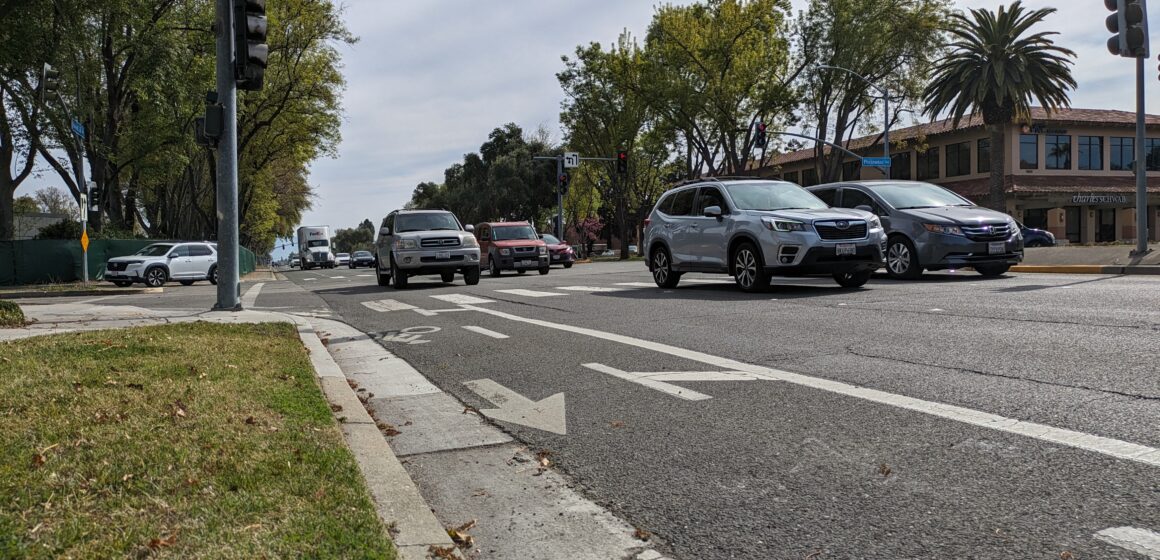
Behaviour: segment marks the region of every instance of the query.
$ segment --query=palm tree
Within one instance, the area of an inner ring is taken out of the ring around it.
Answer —
[[[964,115],[981,114],[990,135],[990,172],[989,207],[1005,212],[1004,169],[1004,127],[1016,118],[1028,119],[1032,100],[1036,100],[1048,113],[1070,105],[1068,91],[1077,85],[1071,74],[1073,51],[1056,45],[1050,37],[1056,32],[1040,32],[1026,36],[1030,29],[1057,10],[1049,7],[1028,12],[1020,1],[1016,1],[1007,8],[1000,6],[997,12],[981,9],[970,9],[970,18],[962,13],[953,14],[949,20],[949,32],[954,39],[948,55],[934,66],[932,80],[923,93],[926,113],[932,117],[949,110],[956,129]]]

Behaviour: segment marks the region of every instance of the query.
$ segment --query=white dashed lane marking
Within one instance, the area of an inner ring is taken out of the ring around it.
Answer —
[[[1121,548],[1143,555],[1152,560],[1160,560],[1160,533],[1145,529],[1126,526],[1102,530],[1095,534],[1095,538],[1112,545]]]
[[[372,310],[382,312],[398,311],[405,310],[416,309],[416,307],[393,299],[386,299],[382,300],[362,302],[363,305]]]
[[[618,292],[624,290],[621,288],[590,286],[565,286],[563,287],[557,287],[553,289],[558,289],[560,290],[581,292],[595,293]]]
[[[465,305],[469,305],[489,303],[493,303],[495,301],[464,294],[449,294],[447,295],[439,295],[429,296],[435,299],[449,303]]]
[[[510,336],[478,326],[462,326],[463,329],[497,339],[506,339]]]
[[[523,289],[508,289],[506,290],[494,290],[498,293],[520,296],[537,298],[568,295],[563,293],[538,291]]]

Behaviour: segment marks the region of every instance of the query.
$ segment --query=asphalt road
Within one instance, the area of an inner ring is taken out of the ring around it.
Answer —
[[[495,420],[529,448],[544,450],[584,495],[657,537],[663,549],[677,559],[774,558],[1075,558],[1159,558],[1097,538],[1097,532],[1124,527],[1160,531],[1160,278],[1013,274],[988,281],[972,273],[930,274],[915,283],[874,278],[863,290],[841,290],[829,278],[780,281],[766,294],[743,294],[722,277],[689,274],[675,290],[656,289],[642,263],[598,263],[549,273],[483,279],[478,286],[445,285],[437,277],[413,278],[407,290],[378,287],[367,269],[285,273],[290,282],[265,284],[253,305],[326,315],[381,337],[382,344],[467,405],[486,411],[512,405],[479,387],[482,378],[536,402],[563,392],[566,430]],[[176,288],[161,296],[131,300],[148,307],[199,296]]]

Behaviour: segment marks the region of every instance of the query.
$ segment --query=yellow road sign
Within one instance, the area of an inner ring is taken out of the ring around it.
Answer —
[[[83,231],[80,240],[83,249],[86,253],[89,243],[89,239],[87,235],[87,230]]]

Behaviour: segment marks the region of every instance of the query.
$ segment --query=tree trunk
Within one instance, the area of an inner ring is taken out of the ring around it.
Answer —
[[[1006,197],[1004,181],[1005,143],[1004,124],[992,124],[988,127],[990,134],[990,151],[989,155],[990,165],[990,177],[988,206],[992,209],[1006,213]]]
[[[0,184],[0,240],[9,240],[14,238],[14,188],[10,188],[9,185],[4,185]]]

